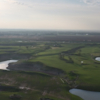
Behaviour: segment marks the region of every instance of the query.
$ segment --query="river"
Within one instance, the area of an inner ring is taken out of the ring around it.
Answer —
[[[84,100],[100,100],[100,92],[95,92],[89,91],[78,89],[72,89],[68,91],[71,92],[69,93],[76,95],[80,97]]]
[[[19,60],[6,60],[8,61],[4,61],[0,62],[0,69],[7,70],[9,70],[7,68],[9,63],[17,62]]]

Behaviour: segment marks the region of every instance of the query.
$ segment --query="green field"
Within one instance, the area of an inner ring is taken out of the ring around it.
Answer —
[[[12,41],[5,42],[7,41],[2,41],[0,44],[0,61],[14,59],[18,59],[19,61],[14,65],[19,64],[19,70],[21,66],[21,63],[25,63],[28,62],[28,64],[41,63],[44,67],[43,71],[27,71],[23,70],[17,71],[4,71],[0,70],[0,83],[4,86],[10,86],[15,87],[12,91],[9,89],[5,90],[0,93],[0,99],[5,100],[10,100],[9,96],[13,94],[17,94],[22,96],[21,100],[40,100],[40,98],[50,98],[54,100],[82,100],[82,99],[69,93],[68,90],[77,86],[77,88],[94,91],[100,91],[100,82],[99,78],[100,72],[100,63],[99,61],[95,61],[95,57],[96,57],[100,56],[100,44],[96,44],[92,43],[91,44],[87,43],[72,43],[52,42],[23,42],[19,45],[17,42],[12,40]],[[50,71],[50,67],[51,69],[53,68],[61,70],[65,73],[57,75],[56,75],[49,73]],[[19,88],[20,87],[25,87],[24,91],[23,89],[16,90],[15,88]],[[25,88],[29,88],[28,90]]]

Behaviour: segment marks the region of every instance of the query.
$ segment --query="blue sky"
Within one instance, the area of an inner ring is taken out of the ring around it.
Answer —
[[[100,0],[0,0],[0,28],[15,29],[48,29],[55,30],[53,29],[60,30],[87,30],[100,31]]]

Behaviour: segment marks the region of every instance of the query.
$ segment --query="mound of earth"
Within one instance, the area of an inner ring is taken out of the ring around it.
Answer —
[[[64,71],[60,69],[55,68],[47,66],[39,62],[32,63],[28,62],[24,62],[20,63],[10,63],[8,67],[7,68],[7,69],[19,71],[28,71],[41,72],[54,75],[60,75],[64,74]]]

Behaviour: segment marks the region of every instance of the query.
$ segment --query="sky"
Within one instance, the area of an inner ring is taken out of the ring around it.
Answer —
[[[34,29],[59,30],[85,30],[96,31],[100,31],[100,0],[0,0],[0,29]]]

